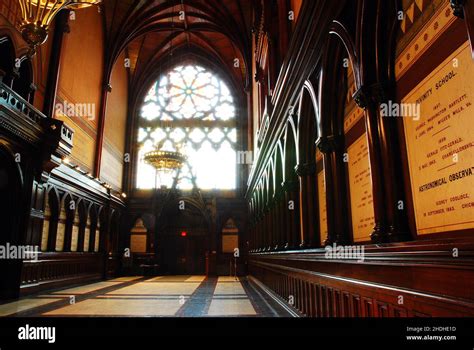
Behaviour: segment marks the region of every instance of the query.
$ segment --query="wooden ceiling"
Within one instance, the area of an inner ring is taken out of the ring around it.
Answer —
[[[216,69],[226,76],[236,88],[243,90],[250,85],[250,73],[247,67],[251,67],[251,33],[253,0],[103,0],[103,8],[105,14],[107,42],[106,57],[108,75],[110,79],[111,69],[123,51],[130,60],[130,81],[133,94],[141,94],[159,74],[163,70],[170,66],[184,62],[191,61]],[[234,66],[238,58],[239,67]]]

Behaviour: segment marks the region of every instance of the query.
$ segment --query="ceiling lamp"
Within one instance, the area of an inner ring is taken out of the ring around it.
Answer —
[[[177,151],[154,150],[154,151],[149,152],[144,155],[144,161],[148,164],[154,167],[157,171],[166,173],[181,169],[186,161],[186,157],[181,152]]]
[[[45,42],[48,36],[48,29],[55,16],[63,9],[78,9],[98,4],[102,1],[100,0],[19,0],[21,10],[22,20],[20,30],[24,39],[30,46],[34,54],[35,48]]]

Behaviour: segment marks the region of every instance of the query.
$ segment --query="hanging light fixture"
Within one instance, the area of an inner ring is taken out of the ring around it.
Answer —
[[[42,44],[46,41],[48,34],[48,29],[55,16],[63,9],[78,9],[99,4],[102,0],[19,0],[21,10],[22,20],[20,30],[24,40],[30,45],[33,54],[36,47]]]
[[[169,150],[165,150],[158,146],[155,150],[149,152],[144,155],[144,161],[150,165],[154,168],[159,172],[168,173],[181,169],[188,158],[178,149],[175,151]]]

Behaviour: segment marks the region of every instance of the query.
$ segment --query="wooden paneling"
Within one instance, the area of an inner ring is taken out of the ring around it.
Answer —
[[[105,120],[104,139],[101,162],[101,177],[116,189],[122,189],[122,179],[124,163],[125,141],[126,126],[128,107],[128,80],[127,71],[125,65],[125,54],[122,53],[118,59],[112,71],[111,80],[112,92],[109,94]]]
[[[102,19],[95,6],[75,12],[75,20],[69,20],[70,33],[65,36],[62,51],[60,76],[56,103],[81,104],[87,104],[93,109],[93,115],[74,116],[66,119],[76,133],[75,147],[72,152],[72,160],[91,172],[94,164],[97,123],[102,93],[103,56],[104,48]]]
[[[251,255],[249,263],[249,274],[261,281],[301,314],[311,317],[464,317],[474,315],[474,290],[468,285],[474,276],[474,267],[469,258],[473,253],[472,247],[464,250],[464,258],[458,258],[455,265],[451,259],[435,258],[427,245],[422,252],[419,247],[405,246],[405,251],[383,253],[387,258],[376,261],[372,259],[363,263],[334,261],[330,262],[324,260],[321,253],[262,254]],[[389,269],[396,269],[396,274],[390,274],[389,278],[385,278]],[[407,258],[416,255],[418,260]],[[290,303],[294,296],[294,304]]]
[[[49,289],[101,279],[103,272],[103,259],[102,254],[86,253],[42,253],[37,261],[24,261],[23,265],[21,283],[21,295],[34,293],[43,290]]]

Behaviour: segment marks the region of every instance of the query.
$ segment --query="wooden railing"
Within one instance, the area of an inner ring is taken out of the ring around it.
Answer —
[[[458,244],[464,256],[453,258],[450,244],[434,244],[428,245],[414,244],[416,245],[383,250],[378,248],[368,249],[365,262],[347,261],[329,261],[324,258],[324,251],[305,253],[280,253],[251,255],[249,259],[249,274],[268,288],[273,296],[304,315],[312,317],[474,317],[474,267],[473,256],[474,252],[472,244]]]
[[[15,110],[26,116],[33,121],[39,124],[41,120],[47,117],[37,109],[9,87],[0,81],[0,103],[3,103]]]
[[[41,253],[38,260],[23,261],[21,285],[21,294],[29,294],[48,289],[102,279],[104,272],[104,261],[103,254],[99,253]]]

